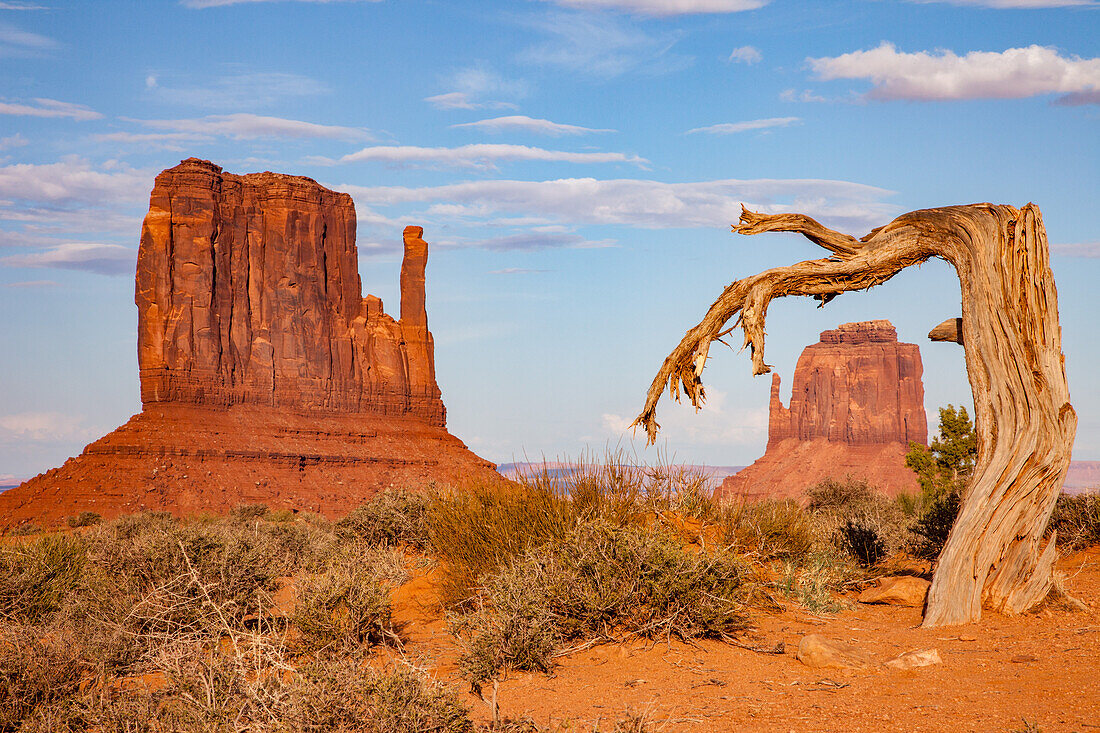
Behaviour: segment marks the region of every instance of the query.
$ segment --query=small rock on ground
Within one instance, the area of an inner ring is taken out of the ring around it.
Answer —
[[[880,581],[877,587],[868,588],[860,594],[858,601],[862,603],[871,603],[918,607],[922,607],[930,585],[929,581],[913,576],[895,576],[886,578]]]

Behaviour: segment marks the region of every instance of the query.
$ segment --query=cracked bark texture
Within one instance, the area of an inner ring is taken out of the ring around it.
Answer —
[[[1055,283],[1050,268],[1046,233],[1038,207],[1029,204],[1021,208],[984,203],[909,212],[860,239],[829,230],[809,217],[796,214],[763,215],[744,209],[734,232],[747,235],[779,231],[798,232],[833,253],[829,257],[772,269],[732,283],[664,361],[650,387],[645,406],[633,424],[644,427],[651,443],[657,433],[656,406],[665,389],[678,400],[681,389],[698,409],[706,397],[701,378],[710,344],[740,327],[751,355],[754,376],[771,370],[764,362],[764,325],[770,300],[786,296],[814,296],[823,304],[842,292],[865,289],[885,282],[906,267],[938,256],[954,266],[961,284],[962,315],[953,334],[937,334],[941,339],[962,341],[974,401],[979,458],[956,521],[938,563],[923,618],[926,628],[978,621],[983,607],[1020,614],[1046,597],[1053,583],[1054,537],[1042,544],[1043,534],[1068,468],[1077,421],[1065,376]]]

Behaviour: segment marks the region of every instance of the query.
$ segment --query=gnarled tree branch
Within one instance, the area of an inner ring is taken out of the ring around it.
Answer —
[[[798,232],[833,253],[831,257],[768,270],[730,284],[666,359],[650,386],[644,408],[633,423],[645,428],[650,443],[657,437],[656,406],[666,387],[677,400],[681,388],[697,409],[706,398],[701,378],[710,344],[740,326],[757,376],[770,370],[763,360],[764,328],[768,305],[775,298],[795,295],[827,297],[884,283],[904,268],[937,255],[954,265],[962,290],[962,316],[952,334],[933,329],[938,338],[966,333],[964,346],[975,407],[979,460],[937,568],[925,613],[926,627],[978,620],[982,605],[1019,613],[1045,597],[1053,581],[1053,539],[1040,549],[1041,537],[1068,467],[1076,423],[1063,368],[1056,296],[1045,231],[1038,208],[977,204],[916,211],[902,216],[859,240],[833,231],[804,215],[762,215],[744,209],[735,233]]]

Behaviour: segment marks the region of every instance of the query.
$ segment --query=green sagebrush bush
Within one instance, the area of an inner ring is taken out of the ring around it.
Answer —
[[[486,579],[480,605],[455,619],[455,630],[466,637],[467,648],[460,661],[463,673],[474,682],[490,679],[507,668],[549,671],[554,652],[581,639],[598,640],[629,632],[646,638],[671,637],[686,639],[731,635],[747,627],[748,573],[740,558],[728,553],[692,553],[669,535],[599,521],[582,524],[566,535],[533,549]]]
[[[430,547],[429,529],[426,520],[429,508],[435,493],[423,492],[413,492],[402,489],[389,489],[371,498],[370,502],[358,507],[336,523],[335,528],[336,534],[342,539],[352,539],[370,544],[403,545],[427,552]]]
[[[723,508],[719,521],[722,528],[722,540],[735,551],[755,556],[763,561],[780,559],[787,560],[800,560],[809,554],[815,542],[815,528],[809,515],[793,500],[767,500],[732,503]]]

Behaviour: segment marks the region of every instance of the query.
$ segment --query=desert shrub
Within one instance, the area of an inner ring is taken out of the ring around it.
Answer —
[[[270,512],[268,505],[261,503],[254,503],[236,506],[230,510],[229,517],[234,520],[246,522],[266,517]]]
[[[67,596],[74,592],[83,573],[87,557],[86,543],[77,536],[47,535],[25,544],[7,546],[0,550],[0,616],[24,622],[38,622],[49,618],[60,609]]]
[[[66,521],[71,528],[75,528],[93,526],[99,524],[102,519],[101,515],[95,512],[87,511],[83,511],[77,515],[68,517]]]
[[[936,559],[942,550],[958,514],[960,503],[959,493],[947,492],[932,499],[913,526],[914,541],[913,546],[915,554],[926,559]]]
[[[1057,531],[1056,541],[1063,551],[1071,552],[1100,544],[1100,494],[1083,494],[1074,496],[1062,493],[1057,500],[1048,527],[1048,531]]]
[[[805,492],[805,496],[808,501],[807,510],[816,513],[840,513],[859,508],[878,499],[880,495],[869,483],[862,479],[849,478],[842,482],[832,478],[822,480]]]
[[[493,677],[506,668],[549,671],[554,651],[580,639],[601,640],[624,632],[652,638],[722,637],[745,628],[748,575],[740,559],[730,553],[692,553],[671,536],[634,527],[619,527],[599,521],[582,524],[567,535],[532,550],[486,580],[481,607],[457,620],[455,630],[466,635],[469,646],[459,662],[465,675],[475,682]]]
[[[849,556],[831,548],[812,553],[799,563],[787,562],[778,585],[781,591],[812,613],[835,613],[843,609],[843,603],[838,600],[837,595],[848,581],[859,578],[862,574],[860,570]]]
[[[849,519],[839,526],[838,531],[843,549],[864,566],[874,566],[886,556],[886,534],[878,524],[867,516]]]
[[[899,503],[884,496],[865,481],[848,479],[845,483],[828,478],[807,491],[808,506],[815,528],[814,533],[818,539],[814,546],[817,551],[835,549],[847,554],[866,566],[873,565],[902,549],[907,549],[912,541],[911,528],[914,520],[903,511]]]
[[[372,544],[406,545],[421,551],[427,551],[431,545],[426,518],[431,499],[430,495],[401,489],[389,489],[373,497],[370,502],[355,509],[338,522],[335,528],[338,536]]]
[[[738,552],[755,555],[764,561],[778,559],[797,560],[806,556],[814,544],[814,526],[809,516],[794,500],[764,500],[755,502],[738,502],[727,505],[721,515],[723,541]]]
[[[81,661],[80,648],[68,634],[56,627],[11,626],[0,629],[0,731],[14,731],[38,709],[70,696],[77,690],[85,664]]]
[[[41,534],[45,531],[37,524],[32,522],[26,522],[15,527],[9,530],[9,534],[15,536],[25,536]]]
[[[371,733],[467,733],[473,730],[473,725],[465,708],[454,694],[429,677],[410,670],[385,673],[367,669],[355,657],[324,658],[302,667],[291,687],[284,720],[289,724],[288,729],[310,733],[333,731],[365,731]]]
[[[348,648],[383,642],[397,638],[391,622],[389,588],[403,580],[403,568],[400,556],[384,550],[358,547],[356,551],[344,551],[322,573],[302,575],[296,577],[297,599],[293,620],[302,634],[301,646],[309,651],[327,648]]]
[[[445,601],[452,604],[460,602],[472,594],[480,578],[496,570],[531,547],[564,535],[571,524],[569,503],[547,486],[495,486],[476,486],[468,490],[435,497],[427,512],[427,523],[431,544],[442,565],[443,574],[441,591]]]

